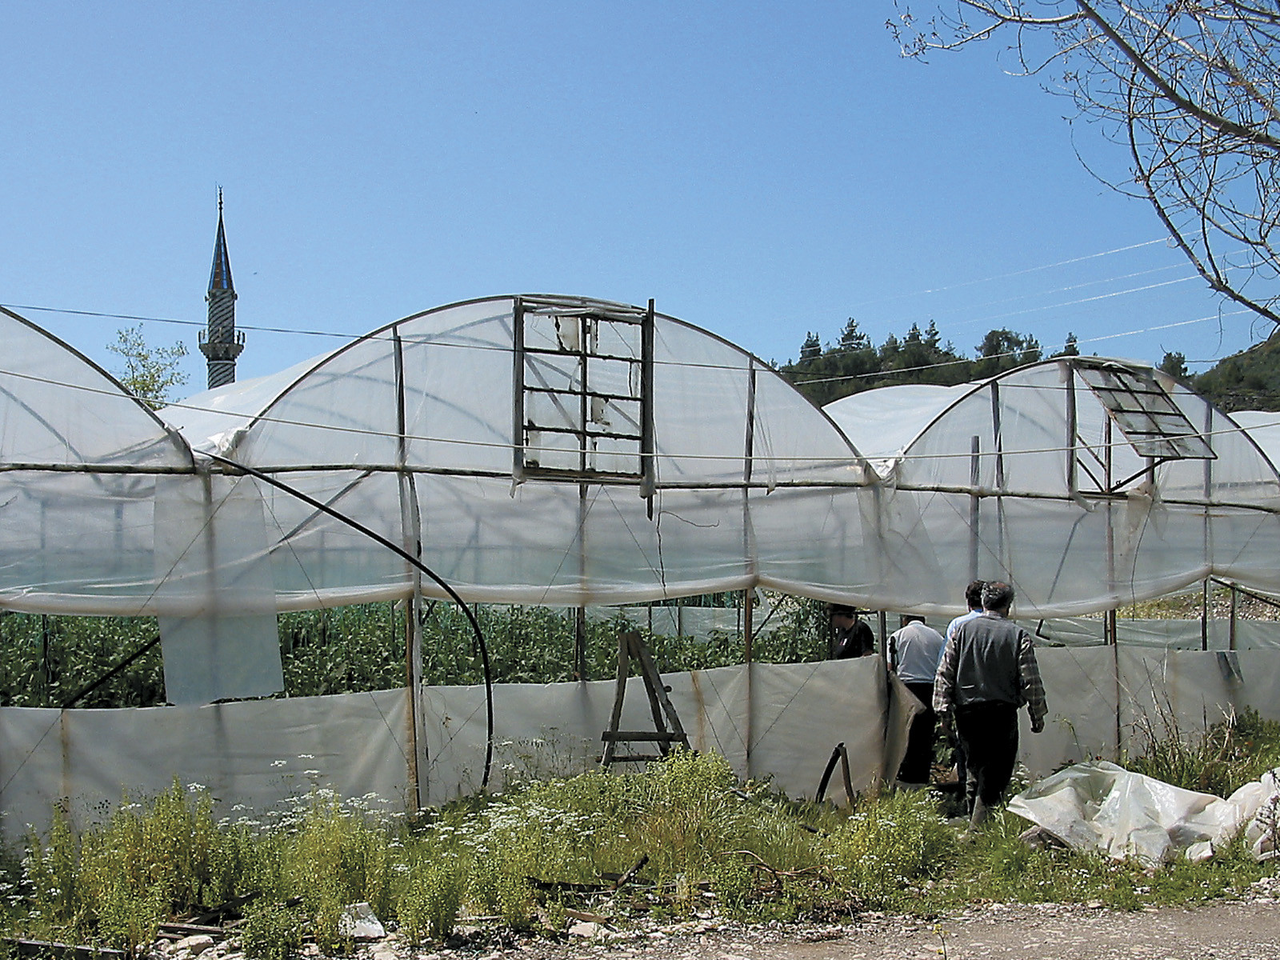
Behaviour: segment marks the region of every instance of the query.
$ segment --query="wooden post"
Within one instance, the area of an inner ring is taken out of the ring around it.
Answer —
[[[587,654],[586,650],[587,636],[585,607],[579,605],[576,610],[574,658],[574,672],[576,680],[587,680]]]
[[[405,623],[407,719],[408,775],[414,812],[422,809],[418,763],[417,717],[417,700],[419,692],[419,662],[416,657],[418,636],[417,629],[417,612],[416,597],[411,595],[405,602]],[[394,602],[392,603],[392,615],[394,621]]]
[[[1208,616],[1210,600],[1210,579],[1206,578],[1203,582],[1202,591],[1201,632],[1202,651],[1208,651]]]
[[[1238,592],[1234,583],[1230,585],[1230,611],[1229,634],[1229,650],[1237,650],[1238,599]]]
[[[744,646],[746,677],[745,697],[746,701],[745,720],[745,774],[747,779],[752,778],[753,696],[753,672],[754,674],[750,589],[744,591]]]

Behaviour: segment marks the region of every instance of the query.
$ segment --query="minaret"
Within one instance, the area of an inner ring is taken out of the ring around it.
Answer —
[[[221,187],[218,193],[218,224],[213,261],[206,301],[208,305],[207,331],[200,331],[199,348],[208,361],[208,388],[215,388],[234,382],[236,359],[244,348],[244,333],[237,333],[235,327],[235,301],[237,297],[233,286],[223,222],[223,201]]]

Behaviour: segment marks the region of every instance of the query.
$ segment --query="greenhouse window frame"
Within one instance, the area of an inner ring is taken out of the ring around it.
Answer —
[[[513,479],[517,482],[534,479],[586,482],[607,482],[640,485],[644,497],[654,489],[653,365],[655,316],[653,299],[645,309],[571,299],[519,297],[513,305]],[[555,345],[531,343],[529,333],[533,323],[555,328]],[[613,460],[634,460],[634,469],[600,469],[591,463],[600,456]],[[598,374],[602,370],[618,371],[626,368],[625,383],[633,388],[624,392]],[[637,348],[632,351],[600,349],[602,327],[611,339]],[[545,441],[544,436],[570,441],[558,447]],[[562,459],[557,463],[543,463],[547,451]],[[619,446],[622,450],[601,450],[601,441]],[[616,427],[605,413],[617,415],[622,422]]]

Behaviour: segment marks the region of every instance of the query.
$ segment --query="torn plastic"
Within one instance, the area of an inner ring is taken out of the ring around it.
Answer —
[[[381,939],[386,936],[386,929],[374,912],[370,904],[365,901],[345,906],[339,918],[339,933],[344,936],[366,940]]]
[[[1260,860],[1276,856],[1280,786],[1275,770],[1238,789],[1227,799],[1183,789],[1102,760],[1073,765],[1032,785],[1009,802],[1009,811],[1029,820],[1073,848],[1121,859],[1131,858],[1155,865],[1182,856],[1195,861],[1207,859],[1229,844],[1243,830],[1254,857]]]

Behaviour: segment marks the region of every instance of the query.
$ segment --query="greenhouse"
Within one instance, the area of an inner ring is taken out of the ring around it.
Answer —
[[[875,467],[888,504],[905,499],[904,513],[919,518],[918,539],[928,544],[900,593],[876,598],[893,609],[936,610],[938,598],[950,599],[957,581],[1000,578],[1016,586],[1019,616],[1055,616],[1098,611],[1167,594],[1216,574],[1260,591],[1280,592],[1280,475],[1252,437],[1231,418],[1160,371],[1127,362],[1068,356],[1021,368],[985,382],[954,387],[904,386],[865,391],[827,405],[826,410]],[[1266,414],[1248,422],[1267,424]]]
[[[1220,576],[1262,592],[1280,592],[1280,481],[1272,460],[1238,423],[1151,367],[1097,358],[1063,357],[961,388],[896,387],[864,392],[817,410],[767,364],[718,337],[653,309],[573,297],[507,296],[463,302],[410,316],[279,374],[214,390],[154,413],[81,355],[7,310],[0,481],[7,535],[0,547],[0,609],[36,613],[158,616],[169,708],[111,711],[0,708],[0,793],[6,809],[37,820],[52,797],[118,797],[121,786],[163,788],[174,774],[214,786],[220,795],[267,803],[281,788],[276,765],[295,757],[345,796],[376,791],[411,808],[488,785],[493,746],[585,764],[597,753],[613,697],[613,683],[430,688],[414,678],[421,636],[411,634],[408,688],[339,697],[260,700],[281,690],[278,613],[380,600],[609,607],[755,588],[897,613],[958,614],[962,584],[974,577],[1010,580],[1019,592],[1014,614],[1030,618],[1101,612]],[[893,776],[897,701],[881,660],[752,665],[750,605],[744,608],[744,665],[665,677],[695,748],[720,750],[744,776],[769,776],[794,795],[810,795],[835,743],[847,744],[855,788]],[[1187,690],[1185,705],[1274,702],[1275,671],[1262,660],[1222,687],[1215,655],[1179,672],[1115,648],[1044,652],[1051,704],[1073,733],[1039,738],[1026,755],[1038,768],[1076,754],[1118,750],[1137,687]],[[627,702],[628,723],[647,724],[640,693]],[[1248,424],[1261,439],[1272,422],[1261,415]]]

